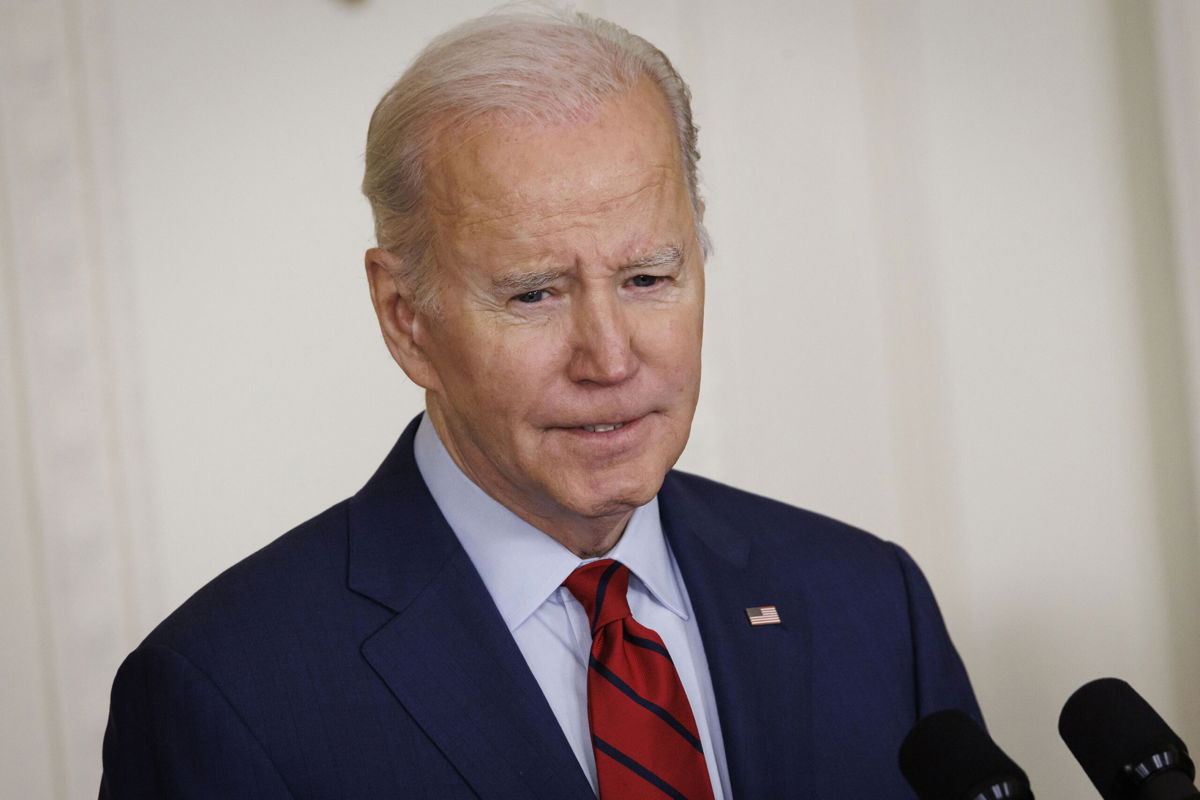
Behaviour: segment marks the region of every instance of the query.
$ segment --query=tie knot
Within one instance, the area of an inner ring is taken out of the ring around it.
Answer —
[[[581,603],[588,614],[593,635],[608,623],[631,615],[626,596],[630,572],[626,566],[612,559],[603,559],[578,567],[563,583]]]

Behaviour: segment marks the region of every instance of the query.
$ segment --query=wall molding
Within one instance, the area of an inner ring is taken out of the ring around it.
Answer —
[[[137,378],[133,347],[132,291],[122,271],[121,226],[110,63],[112,48],[107,2],[46,2],[19,0],[7,4],[0,36],[3,164],[7,197],[8,283],[15,312],[11,323],[14,360],[28,452],[27,468],[40,597],[34,599],[43,613],[49,695],[45,710],[55,741],[56,793],[69,797],[94,795],[98,784],[101,741],[107,715],[108,686],[119,662],[144,629],[143,617],[156,612],[150,571],[139,567],[149,555],[149,503],[138,431]]]

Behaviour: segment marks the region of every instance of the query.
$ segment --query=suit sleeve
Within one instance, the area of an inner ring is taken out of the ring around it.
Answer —
[[[918,719],[937,710],[953,708],[965,711],[982,723],[982,716],[964,666],[952,642],[932,591],[921,570],[905,550],[896,547],[907,590],[908,610],[912,633],[915,702]]]
[[[109,719],[103,746],[103,770],[99,795],[102,800],[120,800],[148,798],[260,798],[272,800],[292,797],[279,772],[255,736],[211,679],[181,654],[161,645],[143,645],[126,659],[114,680]]]

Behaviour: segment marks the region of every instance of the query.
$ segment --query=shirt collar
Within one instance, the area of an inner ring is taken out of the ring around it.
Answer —
[[[434,500],[471,559],[510,631],[521,626],[579,565],[595,559],[583,560],[541,531],[527,523],[482,490],[459,469],[440,440],[427,414],[422,417],[415,437],[414,454],[417,466]],[[677,568],[664,536],[656,497],[634,511],[618,544],[606,555],[625,564],[655,600],[682,619],[688,619]]]

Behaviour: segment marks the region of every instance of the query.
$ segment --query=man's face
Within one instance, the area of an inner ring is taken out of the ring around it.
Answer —
[[[660,92],[646,83],[610,100],[586,121],[555,125],[502,124],[486,119],[460,133],[433,158],[428,182],[440,292],[440,315],[417,317],[413,337],[424,358],[430,413],[448,449],[467,474],[497,500],[547,532],[586,521],[617,520],[651,499],[686,444],[699,390],[703,300],[702,258],[673,130]]]

